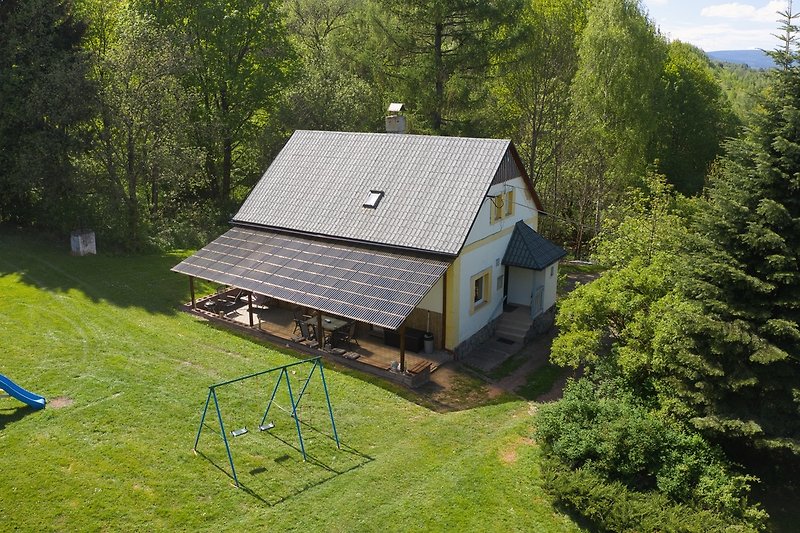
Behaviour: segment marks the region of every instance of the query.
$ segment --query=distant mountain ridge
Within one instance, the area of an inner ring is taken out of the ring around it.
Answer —
[[[707,56],[712,60],[730,63],[743,64],[755,69],[766,69],[775,67],[774,61],[764,52],[760,50],[724,50],[722,51],[716,51],[706,52]]]

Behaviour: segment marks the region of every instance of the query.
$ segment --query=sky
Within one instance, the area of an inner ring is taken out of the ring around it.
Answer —
[[[788,0],[745,0],[729,2],[722,0],[642,0],[642,4],[649,16],[666,36],[672,40],[678,40],[690,43],[708,52],[722,50],[766,49],[771,50],[777,46],[778,40],[772,35],[778,32],[779,25],[777,12],[786,10]],[[800,0],[795,0],[795,13],[800,5]]]

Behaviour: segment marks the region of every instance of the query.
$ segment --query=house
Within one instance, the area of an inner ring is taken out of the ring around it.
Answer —
[[[533,320],[552,320],[559,261],[566,252],[535,232],[543,208],[510,140],[444,137],[401,134],[295,131],[231,221],[233,228],[172,269],[176,272],[239,288],[273,299],[361,323],[364,327],[394,332],[404,341],[412,330],[432,332],[435,346],[460,357],[493,334],[495,325],[507,309],[515,306]]]

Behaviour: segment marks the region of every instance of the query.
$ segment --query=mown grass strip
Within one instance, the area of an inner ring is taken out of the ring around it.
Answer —
[[[232,448],[244,490],[232,488],[223,442],[212,428],[202,436],[198,456],[191,452],[209,384],[305,358],[220,329],[176,310],[189,297],[187,279],[168,271],[185,253],[129,257],[70,257],[67,245],[0,231],[0,372],[49,399],[49,407],[33,413],[11,398],[0,398],[0,518],[6,526],[24,531],[175,531],[253,529],[320,531],[575,531],[573,522],[550,505],[541,487],[536,448],[528,439],[532,432],[529,404],[517,400],[459,412],[437,413],[350,372],[326,371],[342,450],[332,442],[326,410],[321,409],[319,391],[309,389],[302,418],[309,460],[303,463],[290,417],[275,415],[276,429],[266,432],[253,431],[233,441]],[[271,383],[253,380],[225,390],[221,402],[226,428],[257,427]]]

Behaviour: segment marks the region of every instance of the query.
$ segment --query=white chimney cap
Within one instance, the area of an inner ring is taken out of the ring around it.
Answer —
[[[405,110],[404,104],[402,103],[394,103],[394,102],[389,105],[388,111],[394,113],[400,112]]]

